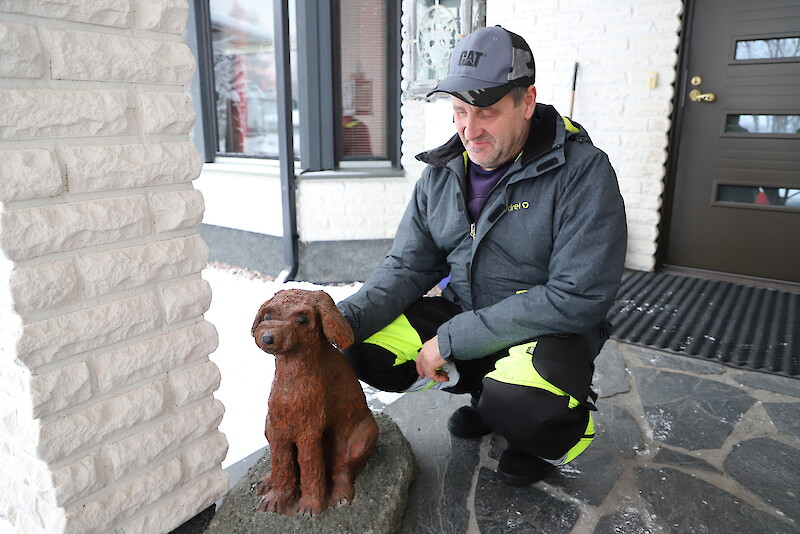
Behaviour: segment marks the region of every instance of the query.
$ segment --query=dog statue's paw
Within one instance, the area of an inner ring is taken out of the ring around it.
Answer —
[[[270,512],[289,515],[291,511],[290,506],[292,495],[285,492],[280,492],[276,490],[270,490],[261,497],[257,511],[264,512]]]
[[[320,499],[308,496],[302,496],[298,503],[297,514],[304,516],[309,516],[309,517],[318,515],[322,513],[324,509],[323,505]]]
[[[257,483],[256,488],[257,495],[262,496],[266,495],[269,491],[271,487],[271,473],[268,473]]]
[[[335,482],[331,491],[330,502],[332,506],[338,506],[352,503],[354,497],[355,491],[352,483],[346,482],[339,482]]]

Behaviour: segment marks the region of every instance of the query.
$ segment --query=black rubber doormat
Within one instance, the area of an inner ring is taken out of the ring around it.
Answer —
[[[678,354],[707,359],[732,366],[793,377],[800,378],[800,294],[747,286],[721,281],[713,281],[667,274],[635,271],[624,279],[608,318],[613,324],[612,338],[631,344],[664,350]]]

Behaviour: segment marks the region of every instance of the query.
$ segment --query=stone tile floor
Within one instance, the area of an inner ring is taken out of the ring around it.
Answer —
[[[574,534],[738,533],[759,534],[800,533],[800,380],[732,368],[710,362],[609,341],[597,361],[595,388],[600,395],[596,417],[597,438],[582,456],[541,482],[522,489],[507,487],[495,479],[493,471],[503,446],[501,439],[490,435],[477,442],[450,437],[445,423],[451,412],[468,401],[468,397],[432,391],[405,395],[384,409],[400,427],[415,452],[419,468],[400,534],[484,534],[509,533]]]

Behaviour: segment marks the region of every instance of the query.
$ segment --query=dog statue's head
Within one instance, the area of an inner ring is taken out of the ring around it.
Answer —
[[[311,291],[296,289],[278,291],[271,299],[262,304],[254,320],[251,331],[257,345],[264,351],[275,354],[287,354],[297,349],[301,350],[311,342],[318,340],[321,335],[331,344],[342,350],[352,345],[354,338],[352,329],[339,311],[331,297],[325,291]]]

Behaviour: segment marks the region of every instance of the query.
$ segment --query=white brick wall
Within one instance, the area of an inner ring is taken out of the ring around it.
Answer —
[[[404,178],[358,178],[343,179],[316,179],[302,180],[298,183],[297,202],[298,232],[303,241],[329,241],[371,239],[393,239],[397,225],[404,211],[409,198],[407,183]]]
[[[200,276],[209,251],[195,231],[204,214],[203,196],[191,185],[202,169],[201,158],[187,137],[195,118],[184,89],[196,64],[184,40],[188,0],[0,0],[0,194],[0,473],[0,515],[23,533],[168,532],[205,508],[227,492],[228,480],[220,465],[227,449],[227,439],[217,430],[224,408],[212,395],[219,385],[219,371],[207,357],[218,345],[216,329],[202,318],[210,303],[210,287]]]
[[[596,145],[607,152],[617,172],[627,211],[629,231],[627,267],[651,271],[655,264],[655,253],[667,154],[667,137],[676,71],[682,1],[678,0],[600,0],[591,3],[562,0],[538,0],[532,3],[509,0],[490,0],[487,4],[487,25],[499,24],[523,36],[531,46],[536,60],[538,101],[556,106],[563,115],[569,114],[571,86],[574,62],[580,63],[573,117],[587,129]],[[423,167],[413,159],[415,154],[445,140],[453,133],[446,102],[426,103],[422,100],[406,98],[403,102],[403,163],[410,180],[415,180]],[[649,81],[652,74],[657,76],[656,86],[650,90]]]

